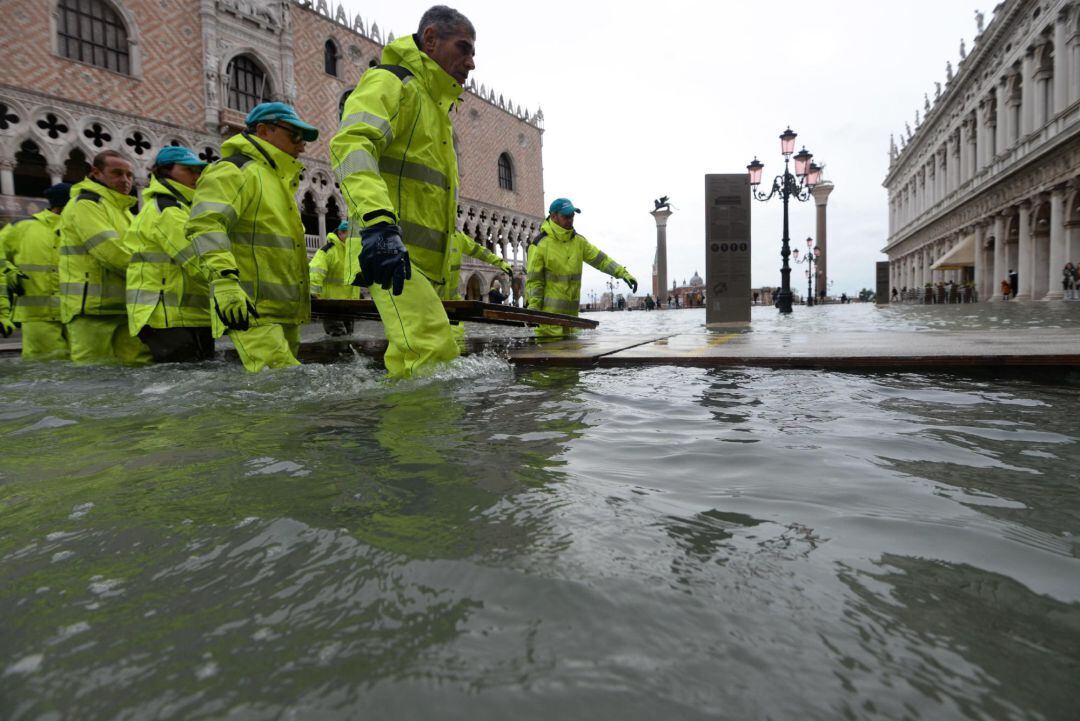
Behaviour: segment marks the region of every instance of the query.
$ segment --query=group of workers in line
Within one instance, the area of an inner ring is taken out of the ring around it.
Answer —
[[[450,114],[459,104],[469,72],[474,68],[475,30],[465,15],[445,6],[434,6],[423,15],[417,34],[392,41],[383,49],[382,64],[367,71],[345,103],[340,128],[330,142],[331,162],[350,216],[309,263],[296,195],[303,166],[297,158],[320,133],[283,102],[262,103],[247,113],[244,130],[222,144],[221,159],[209,165],[185,147],[165,147],[157,154],[138,216],[132,215],[133,164],[119,152],[107,149],[94,157],[89,175],[76,185],[59,184],[46,190],[50,208],[0,230],[3,270],[0,274],[0,334],[10,335],[14,324],[21,324],[24,358],[70,358],[73,362],[138,364],[205,360],[213,356],[215,338],[227,333],[248,371],[296,365],[301,325],[310,319],[311,297],[359,298],[359,286],[367,287],[380,315],[389,345],[383,360],[391,377],[409,377],[459,356],[464,328],[450,323],[441,301],[457,299],[462,254],[471,255],[510,274],[510,264],[456,229],[459,179]],[[633,275],[573,230],[578,207],[564,197],[552,202],[548,215],[527,253],[526,307],[577,316],[583,262],[638,287]],[[536,333],[543,338],[560,337],[570,329],[542,325]]]

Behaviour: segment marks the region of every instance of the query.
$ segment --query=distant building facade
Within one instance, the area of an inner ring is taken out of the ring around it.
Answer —
[[[1012,271],[1018,275],[1016,298],[1027,300],[1062,298],[1062,269],[1066,262],[1080,260],[1080,54],[1080,5],[1074,0],[1003,0],[987,27],[977,13],[978,34],[969,54],[961,44],[961,59],[955,73],[949,63],[945,86],[925,98],[922,121],[902,135],[900,146],[890,142],[890,167],[884,185],[888,192],[889,238],[883,252],[888,255],[890,286],[910,289],[947,281],[973,287],[979,300],[1001,300],[1001,282]]]
[[[53,182],[81,180],[93,155],[106,147],[122,151],[135,162],[138,186],[147,185],[149,164],[161,145],[189,145],[205,159],[216,160],[222,141],[242,128],[246,112],[260,101],[281,100],[294,104],[301,116],[321,129],[319,141],[309,144],[302,160],[306,166],[298,196],[311,253],[346,212],[329,164],[328,141],[339,126],[341,106],[365,70],[378,63],[385,35],[378,27],[337,7],[333,15],[326,0],[3,0],[0,46],[5,48],[5,73],[0,82],[0,222],[39,208],[41,191]],[[462,105],[453,117],[461,178],[458,227],[506,259],[521,273],[528,242],[543,220],[542,112],[528,113],[494,91],[471,82]],[[501,275],[491,267],[465,257],[459,287],[462,294],[484,294]]]

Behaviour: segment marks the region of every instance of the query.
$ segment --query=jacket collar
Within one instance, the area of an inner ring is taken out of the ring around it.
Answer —
[[[550,217],[543,221],[541,228],[548,236],[558,241],[563,242],[568,241],[576,235],[576,230],[572,229],[565,229],[553,222]]]
[[[134,196],[120,193],[97,181],[88,176],[84,180],[72,187],[72,198],[77,198],[80,192],[85,190],[93,193],[101,197],[115,207],[121,210],[127,210],[136,204],[137,200]]]
[[[229,138],[222,146],[222,157],[228,157],[235,154],[242,154],[249,157],[274,171],[282,180],[289,181],[295,180],[304,169],[304,165],[298,160],[258,137],[247,133],[241,133]]]
[[[448,112],[453,106],[459,102],[464,90],[461,85],[430,57],[420,49],[416,35],[396,39],[383,49],[382,63],[401,65],[409,69],[417,79],[421,81],[427,91],[443,110]]]
[[[174,197],[188,205],[190,205],[194,192],[194,188],[189,188],[184,184],[174,181],[167,181],[164,183],[155,176],[151,176],[150,184],[143,192],[143,202],[148,203],[157,196],[162,195],[169,195]]]

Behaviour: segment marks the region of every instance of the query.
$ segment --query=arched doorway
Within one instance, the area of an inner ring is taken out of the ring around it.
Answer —
[[[473,273],[467,282],[465,298],[467,300],[484,300],[484,295],[482,279],[479,274]]]
[[[14,176],[14,190],[16,196],[38,198],[42,197],[44,190],[50,186],[51,182],[47,170],[47,162],[36,143],[31,140],[25,140],[15,155],[16,164],[13,172]]]
[[[63,181],[74,184],[82,181],[89,173],[91,167],[84,152],[79,148],[75,147],[70,151],[64,165],[64,170]]]
[[[341,212],[334,196],[330,196],[327,200],[326,223],[327,230],[331,232],[335,231],[341,222],[342,218]]]
[[[304,229],[306,235],[319,235],[319,219],[316,202],[311,192],[306,192],[303,197],[300,208],[301,212],[301,218]]]

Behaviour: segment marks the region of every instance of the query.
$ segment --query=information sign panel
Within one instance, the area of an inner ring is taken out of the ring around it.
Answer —
[[[751,307],[751,237],[750,194],[747,173],[734,174],[709,174],[705,176],[706,244],[706,323],[749,323]]]

